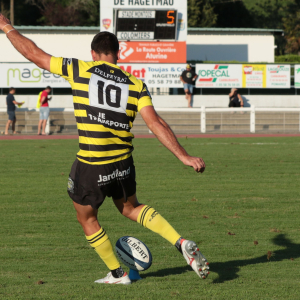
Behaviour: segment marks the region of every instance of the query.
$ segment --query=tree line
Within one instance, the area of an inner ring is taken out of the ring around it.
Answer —
[[[257,0],[257,3],[251,0],[188,0],[188,27],[196,27],[237,28],[256,28],[283,29],[285,33],[284,37],[277,36],[276,41],[277,47],[276,54],[281,55],[287,53],[298,54],[300,51],[300,0]],[[99,0],[27,0],[23,1],[15,1],[14,17],[15,25],[38,25],[61,26],[99,26]],[[10,7],[12,0],[0,0],[0,11],[5,15],[10,17]]]

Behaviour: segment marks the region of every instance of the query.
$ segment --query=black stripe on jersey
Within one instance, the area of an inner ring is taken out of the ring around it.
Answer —
[[[132,149],[131,152],[133,147],[133,146],[126,145],[122,144],[115,144],[103,145],[99,145],[87,144],[79,143],[79,146],[81,150],[88,151],[94,151],[101,152],[117,150],[130,149]]]
[[[81,136],[91,138],[103,138],[107,139],[112,138],[117,138],[125,142],[131,142],[132,140],[132,138],[130,137],[121,137],[110,132],[91,131],[78,130],[79,136]]]
[[[62,73],[63,75],[68,77],[68,72],[67,68],[68,64],[68,62],[67,64],[68,60],[67,58],[63,58],[62,71]]]
[[[72,60],[73,64],[73,79],[75,83],[89,84],[90,78],[86,78],[82,77],[79,76],[79,64],[78,59],[73,58]]]
[[[89,113],[87,117],[76,117],[75,115],[76,122],[79,124],[87,124],[98,125],[102,125],[107,128],[112,129],[119,131],[124,131],[129,132],[130,130],[129,122],[125,123],[110,120],[100,119],[101,120],[95,116],[91,116],[91,118]]]
[[[142,91],[139,95],[138,98],[139,99],[145,96],[148,96],[152,99],[151,95],[148,89],[146,84],[144,82],[143,85]],[[143,91],[145,88],[146,90],[147,91]]]
[[[127,103],[127,107],[126,108],[127,110],[131,110],[137,112],[138,110],[137,106],[133,104]]]
[[[129,90],[129,95],[130,97],[139,98],[139,92]]]
[[[103,63],[101,65],[95,66],[86,71],[101,77],[106,80],[110,80],[115,82],[118,83],[130,85],[134,85],[134,84],[130,79],[121,69],[113,67],[107,64]]]
[[[73,96],[76,96],[85,98],[89,98],[89,92],[80,90],[77,90],[73,89],[72,92]]]
[[[88,116],[84,117],[76,117],[77,123],[96,124],[103,125],[104,127],[114,129],[120,131],[125,131],[130,132],[129,122],[133,118],[129,117],[124,113],[116,112],[93,106],[76,103],[74,103],[74,110],[86,110]],[[100,117],[104,114],[105,118]]]
[[[102,162],[118,158],[126,155],[132,152],[133,151],[133,147],[131,150],[125,153],[122,153],[122,154],[110,157],[103,157],[99,158],[91,157],[85,157],[78,155],[76,156],[80,159],[88,162]]]
[[[145,96],[149,96],[148,92],[146,91],[142,92],[141,92],[139,96],[139,99]]]

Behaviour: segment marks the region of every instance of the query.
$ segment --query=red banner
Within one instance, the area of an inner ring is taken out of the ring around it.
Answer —
[[[152,63],[186,63],[186,42],[120,42],[120,58],[119,63],[126,63],[124,62],[133,63],[139,63],[143,62]]]

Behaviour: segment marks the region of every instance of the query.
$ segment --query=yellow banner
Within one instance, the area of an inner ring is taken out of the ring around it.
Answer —
[[[267,65],[263,64],[246,64],[242,65],[242,87],[245,88],[266,88],[266,77]]]

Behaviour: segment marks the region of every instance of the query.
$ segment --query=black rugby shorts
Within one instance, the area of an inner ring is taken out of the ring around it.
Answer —
[[[128,159],[105,165],[92,165],[84,163],[76,159],[72,166],[68,181],[68,194],[73,201],[81,205],[89,205],[96,209],[100,207],[106,196],[111,197],[116,200],[124,197],[126,199],[136,193],[135,168],[133,162],[133,158],[129,157]]]

